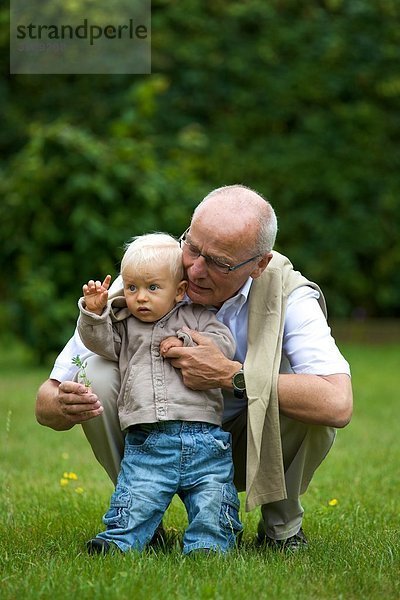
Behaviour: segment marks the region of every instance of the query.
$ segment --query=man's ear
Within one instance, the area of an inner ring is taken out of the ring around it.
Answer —
[[[257,279],[263,272],[267,267],[269,263],[273,256],[272,252],[271,252],[261,256],[261,257],[258,261],[254,270],[250,273],[250,277],[254,278],[252,279]]]
[[[186,291],[188,287],[188,282],[185,280],[183,280],[179,282],[177,286],[176,291],[175,301],[178,302],[182,301],[186,293]]]

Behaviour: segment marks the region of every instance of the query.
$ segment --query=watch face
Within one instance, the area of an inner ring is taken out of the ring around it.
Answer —
[[[243,371],[240,371],[234,375],[233,380],[234,385],[238,390],[242,390],[244,391],[246,389],[244,375]]]

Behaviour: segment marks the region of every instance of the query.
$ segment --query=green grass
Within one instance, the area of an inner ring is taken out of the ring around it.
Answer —
[[[166,518],[170,546],[165,552],[104,557],[88,557],[85,552],[85,541],[102,528],[101,517],[107,506],[112,487],[99,465],[94,461],[80,428],[61,433],[38,426],[34,417],[34,398],[37,387],[47,374],[46,370],[35,369],[24,362],[24,356],[7,344],[2,346],[0,368],[0,599],[117,598],[151,599],[156,598],[240,599],[245,597],[295,599],[400,598],[399,569],[399,467],[400,463],[399,424],[399,346],[344,346],[344,352],[352,364],[355,399],[354,417],[350,425],[339,433],[334,448],[318,472],[303,499],[305,511],[304,528],[311,541],[309,550],[296,556],[286,556],[269,551],[260,551],[253,545],[259,511],[241,515],[245,525],[243,545],[229,557],[190,559],[181,557],[179,544],[186,521],[184,510],[177,499],[170,508]],[[79,476],[63,487],[59,483],[64,473],[73,471]],[[328,504],[333,497],[339,502],[333,507]]]

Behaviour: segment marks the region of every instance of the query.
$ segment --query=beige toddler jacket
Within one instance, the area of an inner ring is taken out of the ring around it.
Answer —
[[[78,322],[78,331],[83,342],[87,348],[109,360],[118,361],[121,375],[121,389],[118,399],[118,411],[121,428],[124,430],[135,424],[172,420],[198,421],[221,425],[223,409],[223,397],[220,389],[194,391],[184,386],[180,371],[174,367],[160,355],[160,342],[166,337],[177,336],[184,340],[184,345],[192,345],[193,342],[188,334],[180,331],[183,326],[199,331],[216,344],[229,359],[234,357],[235,343],[228,328],[217,320],[214,313],[199,305],[180,303],[161,319],[153,323],[142,322],[129,313],[124,297],[117,297],[110,300],[104,312],[99,316],[86,310],[83,297],[79,300],[80,316]]]

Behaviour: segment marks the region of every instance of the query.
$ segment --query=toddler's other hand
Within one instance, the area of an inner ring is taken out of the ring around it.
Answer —
[[[160,346],[160,352],[162,356],[165,356],[169,350],[173,347],[182,347],[183,345],[183,340],[173,336],[170,336],[161,341]]]

